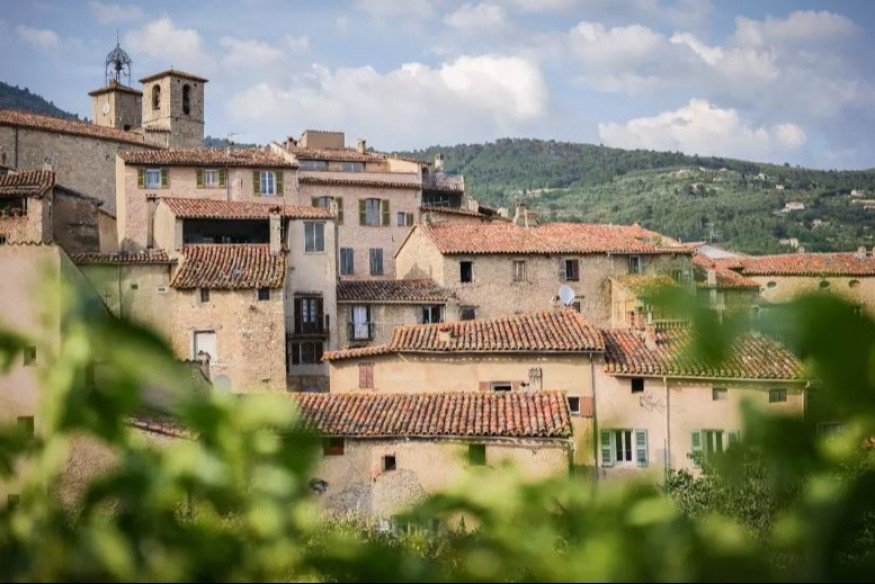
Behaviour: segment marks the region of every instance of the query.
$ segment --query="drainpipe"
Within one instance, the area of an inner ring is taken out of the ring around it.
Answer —
[[[592,399],[592,413],[593,441],[594,463],[594,488],[598,481],[599,477],[599,435],[598,426],[596,388],[594,355],[590,352],[590,364]]]
[[[670,437],[671,439],[670,412],[670,393],[667,381],[667,377],[663,375],[663,381],[666,398],[666,434],[664,480],[667,479],[669,466],[670,466],[671,454]]]

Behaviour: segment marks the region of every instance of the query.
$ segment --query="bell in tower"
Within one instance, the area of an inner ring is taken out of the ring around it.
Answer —
[[[121,48],[117,38],[117,46],[107,55],[105,63],[105,81],[108,86],[112,80],[116,82],[114,83],[130,86],[131,80],[131,70],[132,62],[129,55]]]
[[[108,53],[105,62],[105,86],[88,93],[92,98],[92,105],[93,123],[102,126],[114,127],[121,130],[130,131],[141,126],[142,112],[142,92],[130,87],[132,62],[131,58],[121,47],[117,39],[116,47]]]

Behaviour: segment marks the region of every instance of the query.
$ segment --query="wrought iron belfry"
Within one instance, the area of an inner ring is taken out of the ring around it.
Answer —
[[[117,35],[117,43],[115,48],[107,55],[105,63],[105,79],[107,86],[112,79],[117,83],[129,86],[131,85],[131,71],[132,61],[129,56],[120,46]]]

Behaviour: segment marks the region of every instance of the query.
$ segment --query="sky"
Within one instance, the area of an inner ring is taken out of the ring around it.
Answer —
[[[91,117],[89,91],[104,85],[104,59],[118,39],[133,61],[134,87],[140,77],[172,67],[206,77],[206,134],[246,142],[280,141],[310,128],[345,131],[348,145],[363,137],[377,150],[391,151],[524,137],[721,156],[823,168],[875,168],[875,3],[867,0],[489,0],[468,2],[455,0],[278,0],[114,2],[110,0],[0,0],[0,80],[32,90],[68,111]]]

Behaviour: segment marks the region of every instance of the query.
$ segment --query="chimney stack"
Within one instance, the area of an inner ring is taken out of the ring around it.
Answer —
[[[362,154],[366,153],[367,147],[366,140],[361,138],[357,140],[357,151]]]
[[[513,220],[513,224],[518,226],[531,227],[537,226],[536,213],[528,210],[525,203],[517,203],[515,213]]]
[[[657,337],[655,327],[649,323],[645,325],[643,335],[645,346],[648,350],[653,351],[657,349]]]
[[[438,153],[435,157],[434,164],[434,168],[435,172],[443,172],[444,168],[444,157],[443,153]]]
[[[269,250],[271,254],[279,253],[282,248],[282,234],[280,209],[277,207],[272,207],[269,211]]]

